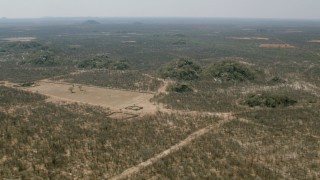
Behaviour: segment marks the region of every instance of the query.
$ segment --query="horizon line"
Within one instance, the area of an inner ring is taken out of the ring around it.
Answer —
[[[46,19],[58,19],[62,18],[67,19],[71,19],[82,18],[80,19],[87,18],[106,18],[104,19],[110,18],[137,19],[137,18],[144,19],[142,18],[150,19],[154,18],[163,19],[174,19],[172,18],[181,19],[231,19],[229,20],[233,19],[254,20],[280,20],[301,21],[320,21],[320,18],[284,18],[264,17],[226,17],[196,16],[52,16],[32,17],[8,17],[2,16],[4,17],[0,17],[0,20],[25,20]]]

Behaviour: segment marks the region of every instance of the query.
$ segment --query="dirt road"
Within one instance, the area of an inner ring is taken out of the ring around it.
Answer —
[[[177,144],[147,160],[137,165],[126,170],[120,174],[109,179],[112,180],[117,180],[126,179],[130,177],[132,175],[142,170],[142,169],[152,165],[161,159],[166,157],[171,154],[190,144],[191,142],[200,137],[206,134],[212,130],[217,129],[222,125],[232,120],[233,118],[232,114],[226,113],[221,113],[217,114],[222,120],[215,124],[204,128],[197,131],[188,136],[188,137]],[[104,178],[108,178],[110,177],[106,177]]]

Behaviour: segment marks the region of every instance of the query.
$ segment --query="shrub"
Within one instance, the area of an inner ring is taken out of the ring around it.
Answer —
[[[272,78],[269,82],[273,84],[282,84],[287,82],[283,79],[277,76],[276,76]]]
[[[129,65],[127,61],[114,61],[110,63],[110,68],[108,69],[117,70],[124,70],[129,69]]]
[[[32,82],[25,82],[21,84],[21,87],[30,87],[34,85],[36,83]]]
[[[270,107],[275,108],[280,106],[284,107],[293,105],[298,102],[284,94],[275,93],[271,92],[264,92],[266,93],[258,94],[252,94],[248,95],[244,103],[245,104],[251,107],[257,107],[255,106],[266,107]]]
[[[166,91],[171,92],[182,93],[187,92],[191,92],[193,91],[192,88],[190,88],[187,84],[179,83],[171,83],[173,84],[169,84],[166,90]]]
[[[83,25],[99,25],[101,24],[97,21],[93,20],[88,20],[84,22],[83,21]]]
[[[180,40],[173,42],[173,45],[186,45],[187,44],[186,40]]]
[[[4,48],[0,47],[0,53],[3,53],[8,51]]]

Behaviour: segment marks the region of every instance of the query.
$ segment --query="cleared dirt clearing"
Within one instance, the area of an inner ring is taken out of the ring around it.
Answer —
[[[124,108],[135,105],[143,108],[137,112],[140,113],[151,113],[156,112],[157,106],[153,104],[149,101],[153,96],[153,94],[141,93],[137,92],[120,90],[103,88],[99,87],[82,85],[79,89],[79,85],[73,84],[75,85],[65,83],[51,82],[40,81],[37,86],[25,88],[26,90],[39,93],[50,97],[47,101],[56,102],[62,101],[73,102],[86,103],[92,105],[96,105],[109,108],[112,110],[117,111],[121,110],[126,111],[131,111]]]
[[[315,43],[320,43],[320,40],[311,40],[309,41],[306,42]]]
[[[260,44],[259,47],[264,48],[294,48],[296,47],[289,44]]]
[[[3,38],[2,40],[8,41],[11,42],[27,42],[37,39],[34,37],[13,37],[9,38]]]
[[[231,39],[238,40],[269,40],[269,38],[261,37],[230,37]]]

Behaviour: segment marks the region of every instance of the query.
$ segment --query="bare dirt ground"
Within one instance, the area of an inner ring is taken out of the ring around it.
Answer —
[[[156,94],[158,95],[162,93],[163,94],[167,94],[168,92],[166,90],[169,84],[175,82],[173,81],[169,81],[161,79],[157,79],[160,80],[163,82],[162,87],[161,85],[159,89],[158,89]]]
[[[269,38],[263,37],[230,37],[230,39],[239,40],[269,40]]]
[[[139,164],[124,171],[120,174],[110,178],[110,180],[114,180],[127,179],[134,174],[137,173],[142,170],[142,169],[152,165],[163,158],[164,158],[173,153],[178,151],[184,147],[188,145],[193,141],[206,134],[212,130],[214,129],[216,130],[222,125],[234,119],[235,118],[231,115],[233,114],[226,113],[224,114],[217,114],[222,120],[217,123],[213,125],[208,126],[195,132],[190,135],[185,139],[166,150],[143,162]],[[107,178],[109,177],[104,177]]]
[[[12,37],[10,38],[4,38],[1,40],[12,42],[28,42],[36,39],[36,37]]]
[[[109,116],[110,118],[118,120],[126,120],[134,118],[141,115],[153,114],[159,111],[170,113],[176,113],[176,111],[171,110],[167,109],[161,104],[153,103],[149,100],[153,98],[155,94],[166,93],[166,89],[168,84],[172,82],[163,79],[157,79],[163,82],[162,86],[159,88],[157,92],[151,93],[147,93],[135,91],[119,89],[114,89],[102,87],[79,84],[75,84],[67,83],[63,81],[63,76],[58,76],[53,78],[58,80],[44,79],[39,81],[34,85],[30,87],[22,87],[18,84],[5,81],[0,81],[3,85],[24,90],[31,92],[35,92],[44,95],[49,98],[45,101],[56,103],[76,103],[87,104],[96,106],[100,106],[107,109],[112,112]],[[84,71],[77,71],[70,74],[78,74],[83,73],[88,71],[82,70]],[[153,78],[155,78],[149,75],[145,75]]]
[[[264,48],[295,48],[295,46],[288,44],[260,44],[259,47]]]
[[[133,91],[128,91],[91,86],[64,83],[52,81],[39,81],[36,86],[24,88],[24,90],[35,92],[48,96],[48,102],[59,102],[63,101],[68,102],[74,102],[100,106],[107,108],[113,111],[122,112],[129,112],[142,113],[146,114],[156,112],[157,106],[149,101],[153,96],[153,94],[135,92]],[[143,108],[139,111],[127,109],[126,108],[133,105],[138,106]]]
[[[172,80],[167,80],[160,78],[156,78],[148,74],[143,74],[143,75],[152,79],[157,79],[157,80],[162,82],[162,84],[159,88],[156,93],[156,95],[158,95],[162,93],[163,94],[167,94],[168,92],[166,90],[168,86],[170,83],[174,83],[174,81]]]
[[[300,27],[293,27],[285,30],[278,31],[280,32],[277,33],[284,34],[296,33],[300,33],[305,32],[300,29],[298,28]]]
[[[315,43],[320,43],[320,40],[311,40],[309,41],[306,42]]]

